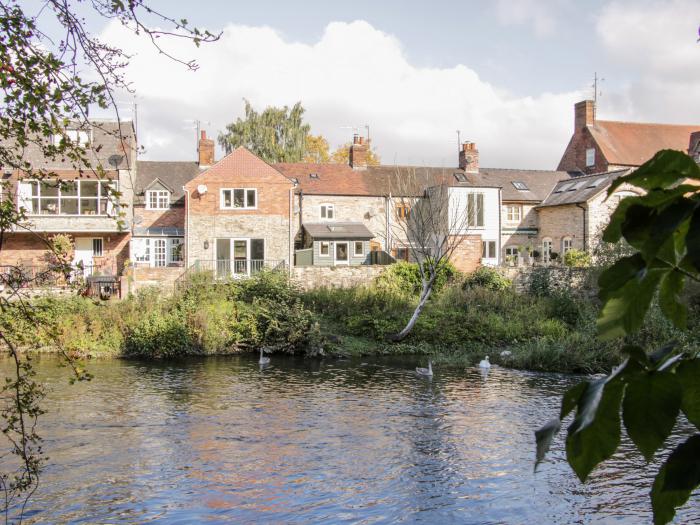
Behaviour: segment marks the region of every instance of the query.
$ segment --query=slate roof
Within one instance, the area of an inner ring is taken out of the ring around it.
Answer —
[[[325,223],[304,223],[302,226],[313,239],[372,239],[374,235],[362,222],[327,222]]]
[[[594,124],[588,128],[609,164],[628,166],[639,166],[651,158],[658,151],[662,149],[670,149],[687,152],[691,133],[700,130],[700,125],[682,125],[610,121],[596,120]]]
[[[200,169],[197,163],[193,161],[144,161],[138,160],[137,173],[135,187],[135,204],[143,204],[144,200],[144,192],[156,179],[160,180],[163,184],[172,189],[171,204],[184,199],[184,195],[183,186],[195,177],[200,173]]]
[[[502,201],[541,202],[548,196],[554,186],[561,180],[568,179],[571,175],[565,171],[531,170],[488,168],[480,168],[477,180],[485,185],[502,187]],[[525,183],[527,190],[521,190],[515,187],[514,183]]]
[[[572,204],[583,203],[587,202],[594,197],[605,191],[615,179],[630,172],[629,168],[614,171],[583,176],[574,177],[559,181],[554,187],[551,192],[542,203],[539,207],[545,207]]]

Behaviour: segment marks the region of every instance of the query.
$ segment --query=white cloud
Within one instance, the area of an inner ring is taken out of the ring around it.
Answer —
[[[546,2],[542,0],[497,0],[495,5],[498,18],[500,22],[506,25],[516,25],[531,24],[533,30],[536,35],[541,37],[550,36],[555,33],[557,22],[556,18],[554,14],[555,6],[550,2]]]
[[[580,93],[545,93],[535,97],[517,97],[482,80],[468,64],[442,69],[420,68],[409,63],[397,39],[360,20],[352,23],[329,23],[319,41],[311,45],[287,41],[278,32],[266,27],[227,26],[219,42],[198,48],[176,41],[168,42],[169,50],[181,57],[196,59],[200,65],[199,72],[191,73],[158,55],[145,40],[130,38],[119,24],[110,24],[101,36],[135,54],[127,73],[138,93],[140,139],[150,159],[185,159],[194,157],[194,132],[187,118],[211,122],[211,135],[242,114],[244,96],[260,109],[267,105],[290,105],[301,99],[313,131],[325,135],[334,146],[350,139],[351,131],[341,127],[370,125],[372,138],[385,163],[425,164],[451,166],[456,165],[456,130],[461,129],[462,138],[478,142],[482,167],[555,168],[571,134],[574,104]]]
[[[624,75],[631,78],[620,93],[612,93],[609,101],[604,99],[603,106],[614,117],[665,122],[691,123],[700,121],[700,105],[696,102],[700,80],[700,46],[697,42],[698,23],[700,23],[700,0],[628,1],[614,1],[601,11],[596,26],[598,35],[608,55],[620,65]],[[621,74],[612,70],[606,75],[610,78]]]

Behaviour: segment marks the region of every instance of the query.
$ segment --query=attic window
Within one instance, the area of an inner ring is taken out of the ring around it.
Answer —
[[[561,193],[569,190],[575,184],[571,183],[567,183],[557,188],[559,189],[555,190],[555,193]]]
[[[528,187],[524,182],[520,181],[512,181],[512,185],[518,190],[523,191],[529,191]]]
[[[310,173],[309,176],[309,178],[314,179],[318,179],[320,178],[318,173]]]
[[[459,182],[461,183],[465,183],[468,182],[467,178],[465,174],[460,172],[455,172],[454,175],[455,179]]]
[[[572,185],[573,186],[569,188],[568,191],[574,191],[579,189],[587,182],[585,181],[579,181]]]
[[[328,230],[331,232],[341,232],[346,231],[345,227],[341,226],[328,226]]]
[[[591,181],[587,187],[588,188],[595,188],[601,184],[605,179],[603,178],[599,178]]]

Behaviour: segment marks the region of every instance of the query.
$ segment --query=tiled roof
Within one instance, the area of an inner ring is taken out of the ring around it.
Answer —
[[[583,203],[588,201],[608,188],[613,180],[630,172],[629,168],[610,172],[574,177],[559,181],[554,187],[551,192],[542,203],[541,207]]]
[[[327,222],[325,223],[304,223],[302,226],[313,239],[370,239],[375,236],[362,222]]]
[[[135,203],[142,203],[144,190],[157,179],[172,189],[173,193],[171,197],[171,202],[176,202],[184,197],[183,186],[201,172],[197,163],[192,161],[144,161],[138,160],[135,194]]]
[[[570,174],[565,171],[531,170],[488,168],[481,168],[477,180],[484,185],[497,186],[502,188],[502,201],[516,201],[539,202],[544,200],[558,181],[568,178]],[[528,189],[518,189],[524,187]]]
[[[609,164],[628,166],[639,166],[651,158],[658,151],[662,149],[671,149],[688,152],[690,133],[700,130],[700,125],[678,125],[607,121],[598,120],[588,128]]]
[[[402,193],[408,193],[412,195],[420,195],[425,188],[445,182],[451,185],[477,185],[478,177],[457,168],[448,168],[405,166],[371,166],[364,170],[353,170],[349,165],[329,163],[279,163],[272,166],[297,183],[299,188],[306,194],[327,195],[376,196],[398,195]],[[460,182],[453,174],[458,173],[465,182]]]

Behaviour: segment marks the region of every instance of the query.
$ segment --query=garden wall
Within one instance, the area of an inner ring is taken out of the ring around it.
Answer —
[[[586,296],[593,296],[597,294],[596,278],[592,274],[592,270],[588,268],[576,268],[561,266],[530,266],[526,267],[503,267],[499,268],[500,273],[512,281],[515,289],[521,293],[529,292],[532,285],[539,286],[548,286],[551,291],[569,291]]]
[[[345,288],[357,285],[370,285],[388,266],[372,265],[348,267],[350,266],[323,267],[296,267],[292,268],[292,280],[304,289],[310,289],[322,287],[337,288]]]

